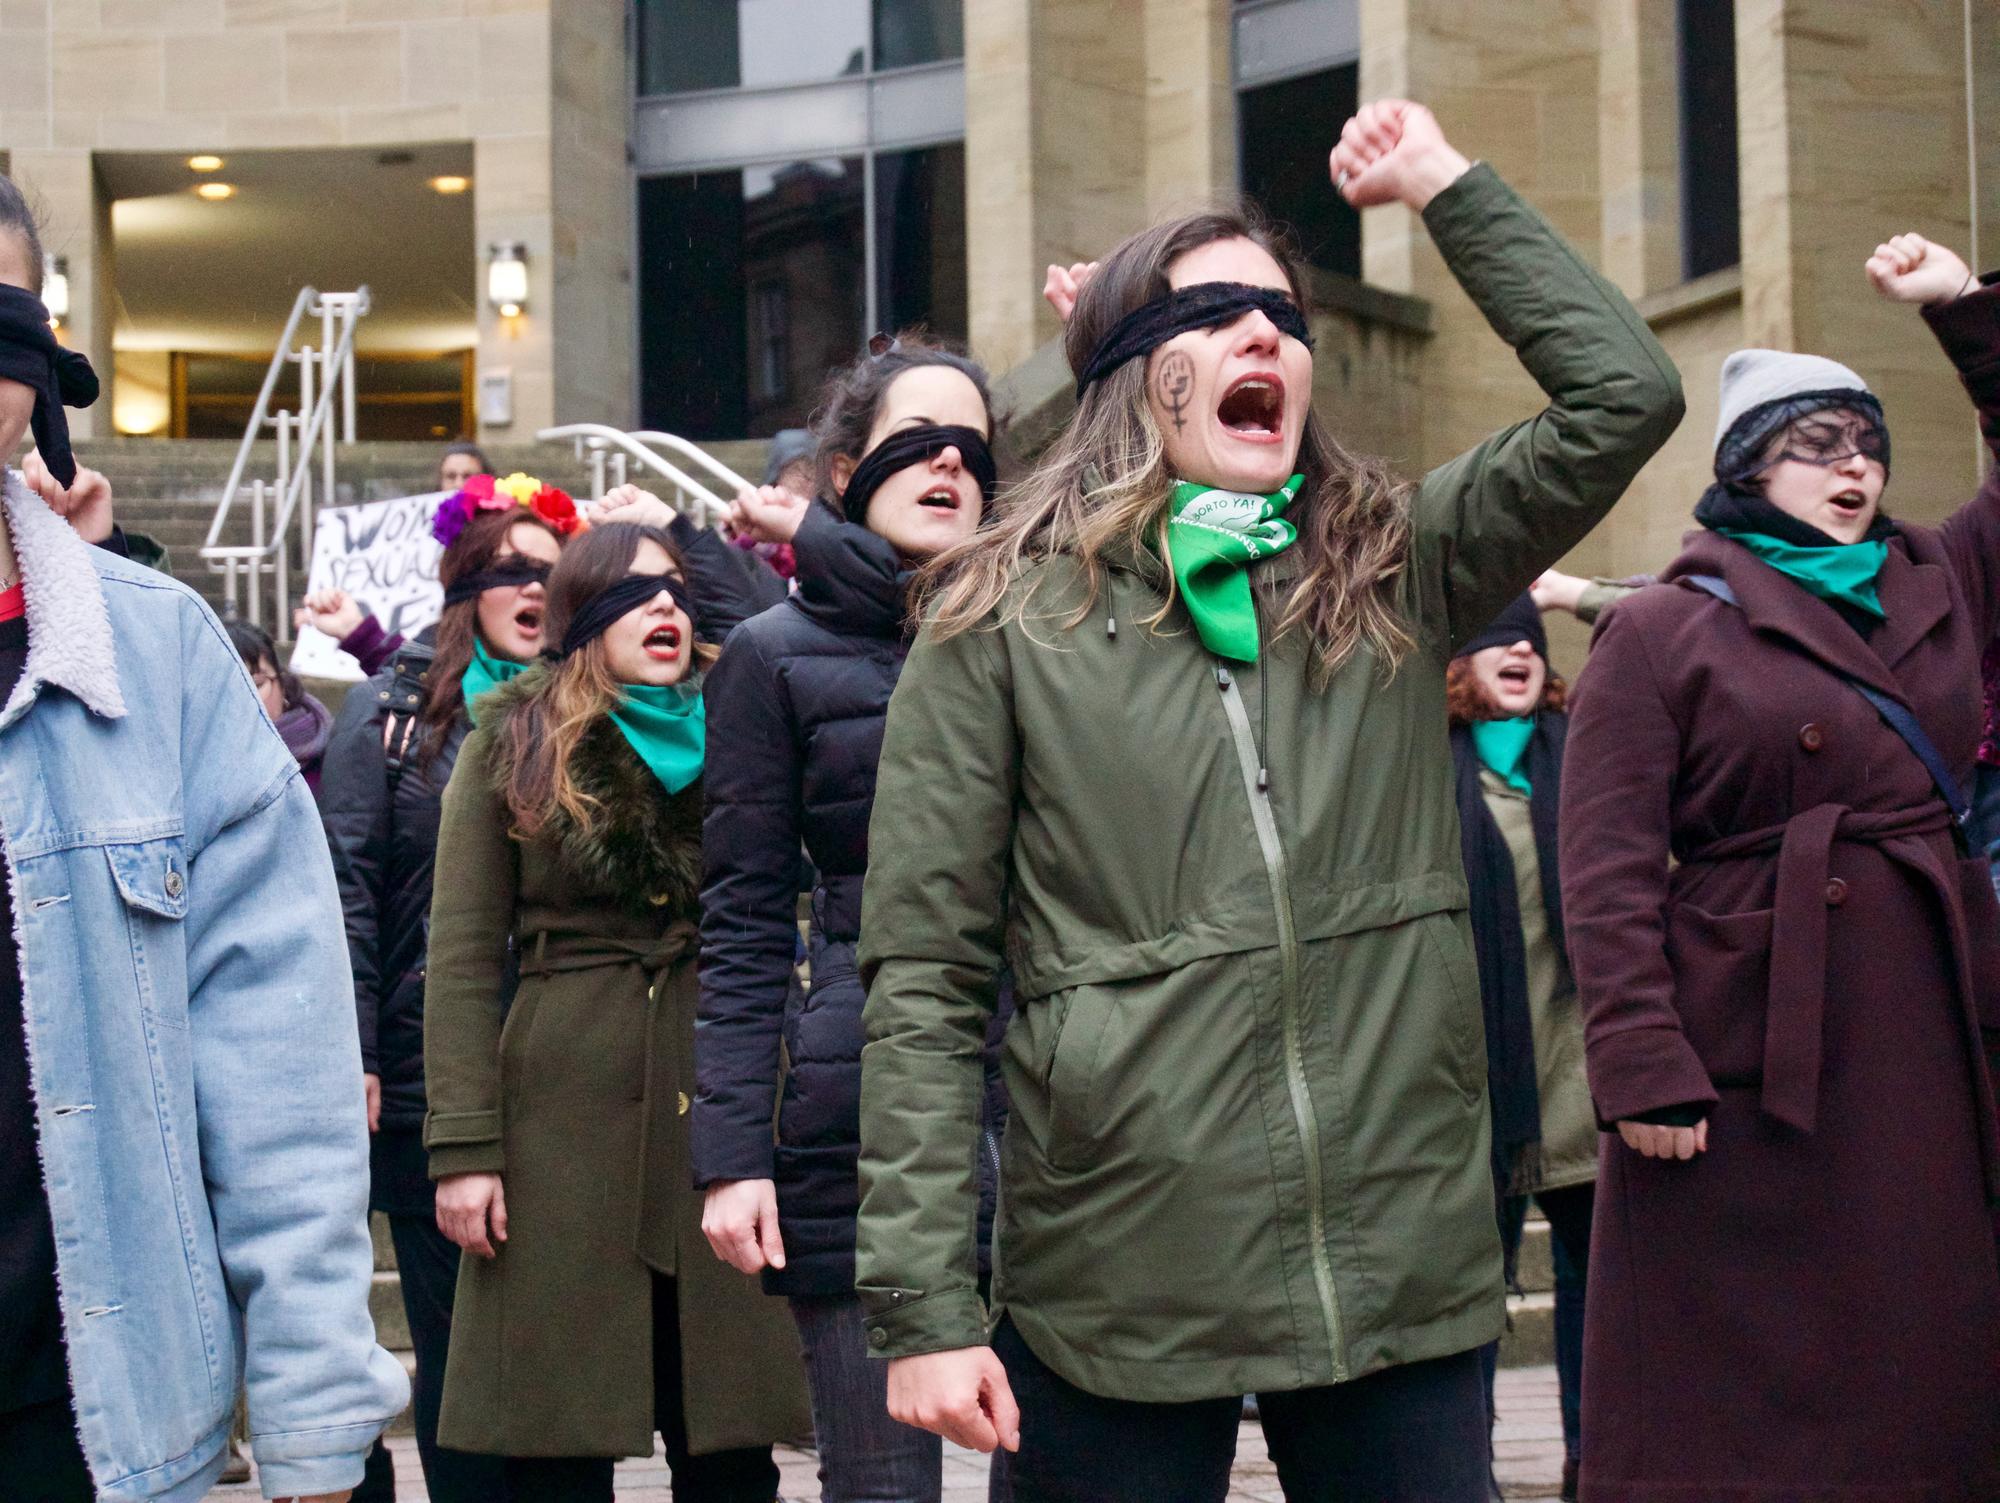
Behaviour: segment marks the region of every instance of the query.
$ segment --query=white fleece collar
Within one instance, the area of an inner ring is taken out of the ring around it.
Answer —
[[[113,719],[125,716],[112,629],[90,545],[27,488],[13,469],[6,469],[0,498],[23,582],[29,643],[24,669],[0,717],[0,723],[11,719],[48,683],[67,690],[98,715]]]

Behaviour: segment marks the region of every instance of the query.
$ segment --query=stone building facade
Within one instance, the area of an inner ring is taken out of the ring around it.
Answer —
[[[1241,191],[1325,147],[1304,124],[1354,98],[1401,94],[1427,101],[1467,153],[1489,160],[1634,298],[1683,370],[1688,421],[1571,565],[1613,575],[1655,568],[1671,556],[1708,471],[1720,358],[1744,343],[1815,349],[1855,364],[1880,390],[1896,436],[1891,508],[1928,520],[1971,491],[1980,462],[1970,415],[1917,318],[1872,299],[1859,264],[1881,237],[1914,228],[2000,262],[2000,7],[1987,0],[1088,0],[740,0],[740,11],[683,0],[0,0],[0,155],[39,193],[68,252],[72,339],[109,364],[118,285],[97,154],[470,142],[476,245],[525,244],[532,285],[526,314],[505,320],[480,295],[482,268],[466,268],[480,364],[513,373],[515,439],[555,421],[655,422],[708,373],[750,389],[686,427],[703,438],[740,437],[802,410],[798,352],[824,344],[827,310],[882,322],[914,313],[1009,373],[1023,445],[1062,417],[1055,320],[1038,296],[1045,264],[1087,259],[1158,216]],[[1319,402],[1338,433],[1416,473],[1538,405],[1535,391],[1462,295],[1409,213],[1388,207],[1364,213],[1352,244],[1321,257]],[[840,266],[867,285],[787,297],[784,273],[753,268],[730,237],[770,221],[769,196],[798,162],[859,187],[842,244],[756,258],[760,266]],[[914,252],[903,242],[911,218],[932,221]]]

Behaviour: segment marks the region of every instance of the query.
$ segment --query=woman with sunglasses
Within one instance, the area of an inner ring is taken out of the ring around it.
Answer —
[[[1616,1127],[1601,1153],[1585,1341],[1582,1494],[1587,1503],[1649,1503],[1671,1497],[1871,1503],[1968,1503],[2000,1497],[2000,1256],[1994,1235],[2000,1161],[1988,1051],[2000,1042],[2000,916],[1984,859],[1957,830],[1980,728],[1979,657],[2000,626],[2000,476],[1936,527],[1891,518],[1883,506],[1892,455],[1882,406],[1855,370],[1814,355],[1743,349],[1723,362],[1713,482],[1694,509],[1699,529],[1657,584],[1607,612],[1574,701],[1562,792],[1561,871],[1567,940],[1585,1014],[1588,1077],[1599,1118]],[[2000,441],[2000,297],[1945,247],[1905,234],[1878,247],[1865,272],[1887,300],[1915,305],[1962,375],[1990,442]]]

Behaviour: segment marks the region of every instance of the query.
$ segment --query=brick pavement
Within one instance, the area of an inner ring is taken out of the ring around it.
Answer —
[[[1497,1475],[1509,1500],[1553,1500],[1557,1493],[1562,1454],[1555,1371],[1547,1366],[1501,1370],[1498,1383]],[[1281,1503],[1282,1497],[1258,1427],[1247,1423],[1242,1428],[1228,1503]],[[670,1503],[671,1491],[663,1455],[650,1460],[622,1463],[618,1470],[618,1503]],[[976,1454],[948,1446],[945,1461],[943,1503],[985,1503],[987,1462]],[[780,1451],[782,1497],[794,1503],[816,1503],[820,1495],[814,1458],[808,1453],[787,1448]],[[426,1496],[412,1438],[398,1435],[390,1440],[396,1463],[399,1503],[422,1503]],[[255,1485],[214,1489],[210,1503],[236,1503],[257,1497]]]

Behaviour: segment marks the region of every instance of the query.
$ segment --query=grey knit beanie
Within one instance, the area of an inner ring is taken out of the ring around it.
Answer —
[[[1864,380],[1854,370],[1825,357],[1763,349],[1743,349],[1728,355],[1721,369],[1719,414],[1714,443],[1718,449],[1738,419],[1754,409],[1774,401],[1811,392],[1838,390],[1870,391]]]
[[[801,460],[811,460],[815,451],[815,442],[810,432],[802,428],[781,429],[772,439],[768,450],[763,485],[775,485],[786,467]]]

